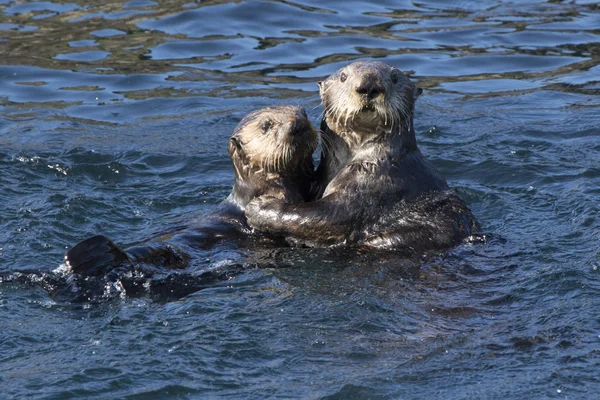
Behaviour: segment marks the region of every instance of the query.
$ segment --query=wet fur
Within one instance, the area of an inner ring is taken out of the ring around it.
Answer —
[[[330,245],[349,244],[391,249],[395,248],[438,249],[451,247],[478,230],[477,222],[462,200],[452,191],[434,166],[427,161],[417,147],[413,124],[414,105],[420,91],[405,75],[395,68],[384,63],[372,61],[364,61],[351,64],[335,73],[319,84],[324,110],[321,126],[322,142],[322,154],[317,176],[315,195],[319,200],[309,203],[289,205],[273,198],[264,197],[256,199],[247,205],[246,214],[250,226],[259,230],[287,237],[290,241],[307,245]]]
[[[273,196],[287,203],[298,203],[310,200],[310,187],[314,179],[314,170],[312,154],[317,147],[319,136],[308,120],[302,107],[280,106],[260,109],[247,115],[236,128],[229,142],[229,154],[235,170],[233,190],[227,200],[243,210],[250,200],[263,195]],[[265,124],[271,125],[265,133]]]
[[[207,248],[226,237],[232,238],[250,232],[243,213],[246,205],[250,200],[260,196],[271,196],[289,204],[308,201],[310,197],[310,188],[314,180],[314,171],[312,155],[318,144],[318,134],[307,118],[305,111],[301,107],[289,106],[266,107],[248,114],[237,126],[229,142],[229,153],[234,169],[234,185],[231,193],[223,202],[216,213],[204,217],[202,226],[176,235],[178,240],[192,247]],[[164,242],[166,234],[152,244],[122,250],[104,235],[97,235],[79,243],[68,251],[65,257],[66,272],[86,276],[104,276],[124,264],[139,263],[150,264],[169,269],[182,269],[188,265],[189,256]]]

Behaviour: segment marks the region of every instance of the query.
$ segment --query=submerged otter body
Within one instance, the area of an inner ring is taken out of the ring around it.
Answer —
[[[310,197],[310,187],[314,180],[314,171],[312,155],[318,143],[318,134],[307,118],[303,108],[292,106],[266,107],[248,114],[236,127],[229,142],[229,153],[234,169],[234,183],[231,194],[223,201],[216,212],[203,218],[198,226],[182,228],[145,245],[122,250],[104,235],[98,235],[82,241],[68,251],[65,257],[65,271],[72,274],[101,277],[111,274],[123,277],[125,271],[135,271],[137,275],[152,274],[157,271],[156,266],[161,271],[186,268],[190,259],[189,255],[180,249],[208,249],[217,242],[229,239],[234,240],[246,237],[250,230],[245,221],[244,210],[247,203],[258,196],[270,196],[290,204],[308,201]],[[152,268],[139,268],[139,264],[149,264]]]
[[[307,245],[353,244],[385,249],[410,248],[422,250],[447,248],[457,244],[479,229],[477,222],[462,200],[452,191],[434,166],[428,162],[418,149],[413,126],[414,104],[420,92],[408,78],[394,67],[381,62],[365,61],[354,63],[338,71],[319,84],[324,110],[321,127],[323,148],[320,164],[317,171],[316,195],[319,200],[309,203],[290,205],[273,198],[261,197],[249,203],[245,211],[249,225],[258,230],[284,236],[292,241]]]

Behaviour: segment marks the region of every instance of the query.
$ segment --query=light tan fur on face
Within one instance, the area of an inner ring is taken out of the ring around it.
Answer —
[[[239,143],[238,149],[230,144],[230,154],[233,158],[233,152],[238,152],[237,156],[243,158],[243,166],[255,172],[280,173],[303,167],[300,163],[313,153],[318,143],[318,134],[307,119],[303,109],[299,107],[285,106],[263,108],[251,113],[241,121],[231,139]],[[238,175],[242,175],[239,166],[234,162]]]
[[[351,64],[341,69],[324,81],[319,83],[320,92],[324,108],[324,118],[330,128],[342,136],[347,135],[356,137],[346,139],[354,141],[362,141],[367,140],[371,137],[401,129],[401,125],[406,128],[412,129],[412,116],[415,100],[419,92],[411,81],[399,70],[382,62],[370,61],[359,61]],[[383,90],[370,98],[358,91],[368,83]]]

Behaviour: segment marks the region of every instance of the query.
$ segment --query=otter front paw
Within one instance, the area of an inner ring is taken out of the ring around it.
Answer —
[[[263,196],[254,199],[247,204],[245,209],[245,213],[249,226],[260,231],[268,231],[270,226],[271,228],[279,219],[279,215],[282,207],[285,203],[277,198],[269,196]]]

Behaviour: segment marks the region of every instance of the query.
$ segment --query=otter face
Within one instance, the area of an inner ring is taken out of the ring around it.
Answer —
[[[229,153],[235,167],[237,176],[243,176],[249,172],[287,173],[285,172],[296,173],[296,169],[306,166],[308,161],[312,166],[312,154],[318,145],[318,134],[308,119],[305,111],[302,107],[288,106],[277,106],[264,108],[250,113],[238,124],[229,142]]]
[[[380,130],[389,131],[411,120],[415,101],[421,91],[398,69],[382,62],[374,61],[359,61],[351,64],[337,71],[324,81],[319,83],[320,92],[325,111],[324,116],[328,125],[336,132],[342,132],[350,130],[355,132]]]

